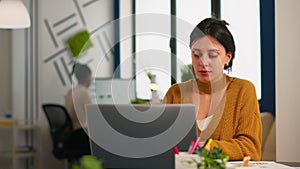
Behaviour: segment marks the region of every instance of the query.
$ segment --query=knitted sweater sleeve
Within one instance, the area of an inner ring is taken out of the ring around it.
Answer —
[[[163,104],[171,104],[176,103],[176,101],[177,99],[178,101],[177,100],[178,104],[179,102],[180,104],[179,99],[175,97],[177,96],[177,97],[181,95],[178,93],[180,93],[179,89],[178,84],[173,84],[167,92],[162,101]]]
[[[236,118],[236,124],[234,124],[234,134],[232,138],[224,140],[220,139],[221,140],[213,140],[211,147],[218,146],[222,149],[224,153],[230,157],[230,160],[242,160],[244,156],[250,156],[252,160],[261,160],[261,155],[262,133],[262,126],[260,117],[260,113],[254,85],[251,82],[241,84],[244,86],[239,93],[237,106],[233,109],[238,109],[236,114],[234,115]]]

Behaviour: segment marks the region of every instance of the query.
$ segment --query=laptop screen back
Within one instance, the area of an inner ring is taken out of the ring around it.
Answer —
[[[195,114],[195,109],[194,105],[188,104],[138,104],[134,105],[132,104],[116,105],[110,104],[100,105],[94,104],[86,106],[88,125],[92,155],[96,156],[103,161],[103,167],[108,169],[112,168],[116,169],[120,168],[135,169],[141,168],[150,169],[157,169],[161,168],[166,169],[174,169],[174,156],[173,147],[176,146],[182,151],[187,151],[191,140],[196,139]]]

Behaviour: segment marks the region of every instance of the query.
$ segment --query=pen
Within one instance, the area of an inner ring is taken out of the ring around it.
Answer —
[[[190,154],[193,154],[198,145],[199,141],[200,141],[200,137],[198,137],[195,142],[190,152]]]
[[[191,152],[193,145],[194,147],[194,142],[196,141],[192,140],[188,149],[188,152]]]
[[[175,153],[175,154],[179,154],[179,151],[177,147],[175,146],[174,145],[173,149]]]
[[[208,149],[212,141],[211,137],[206,144],[204,148],[207,149]]]
[[[211,137],[210,139],[206,140],[203,146],[201,147],[200,147],[199,151],[202,151],[205,147],[205,149],[209,149],[208,148],[212,141]]]

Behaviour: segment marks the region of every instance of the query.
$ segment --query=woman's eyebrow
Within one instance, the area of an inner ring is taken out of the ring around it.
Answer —
[[[209,52],[219,52],[221,50],[217,49],[210,49]]]
[[[193,51],[197,51],[201,52],[201,50],[197,48],[192,48]]]
[[[220,52],[220,50],[218,49],[209,49],[208,52]],[[197,51],[202,52],[202,50],[197,48],[192,48],[193,51]]]

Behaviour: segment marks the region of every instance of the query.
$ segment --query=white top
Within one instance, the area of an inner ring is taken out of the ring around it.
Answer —
[[[213,116],[214,115],[211,115],[206,118],[201,120],[197,120],[197,124],[199,129],[202,131],[204,131],[207,127],[211,121]]]
[[[89,90],[85,87],[79,84],[78,85],[74,87],[75,88],[69,90],[65,96],[65,106],[69,113],[73,122],[74,129],[77,129],[83,127],[87,127],[86,121],[85,104],[90,104],[94,103],[93,97],[92,96]]]

